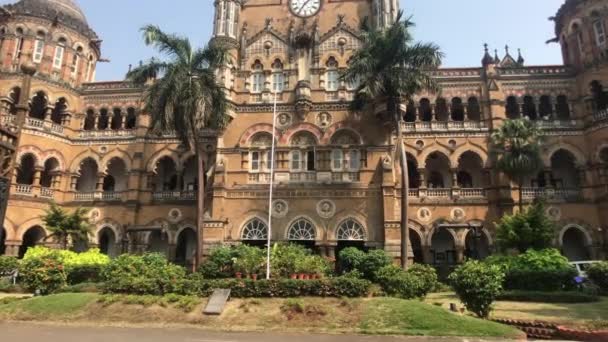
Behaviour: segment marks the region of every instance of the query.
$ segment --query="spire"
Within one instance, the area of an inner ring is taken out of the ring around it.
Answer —
[[[484,52],[485,50],[484,56],[482,60],[482,66],[486,67],[487,66],[494,63],[494,60],[489,53],[488,46],[488,45],[486,42],[484,45]]]
[[[494,59],[494,64],[500,64],[500,59],[498,55],[498,50],[496,49],[494,50],[495,54]]]
[[[521,51],[521,49],[518,49],[518,57],[517,62],[520,66],[524,66],[525,60],[522,56]]]

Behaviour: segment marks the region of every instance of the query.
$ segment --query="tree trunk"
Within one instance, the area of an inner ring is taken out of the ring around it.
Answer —
[[[201,260],[201,252],[203,236],[204,217],[205,189],[205,164],[204,151],[199,143],[197,146],[197,157],[198,161],[197,165],[198,181],[197,206],[197,218],[196,241],[195,258],[193,265],[194,270],[196,270]]]
[[[408,214],[409,202],[409,172],[407,162],[407,155],[404,147],[403,134],[399,112],[399,106],[395,105],[395,114],[394,114],[398,137],[397,138],[398,148],[400,152],[401,172],[401,231],[401,265],[404,270],[407,270],[408,266],[409,252],[409,225],[408,227],[409,220]]]
[[[519,205],[518,203],[520,213],[523,213],[523,179],[521,176],[518,180],[518,187]]]

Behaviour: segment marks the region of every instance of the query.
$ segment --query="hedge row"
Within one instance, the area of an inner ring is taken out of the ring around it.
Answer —
[[[549,303],[587,303],[601,301],[598,296],[582,292],[568,291],[547,292],[531,291],[506,291],[497,297],[498,300],[509,301],[526,302]]]
[[[578,274],[574,268],[567,268],[554,270],[512,269],[506,272],[505,277],[504,288],[507,290],[518,290],[541,291],[561,291],[574,289],[576,287],[575,280]]]

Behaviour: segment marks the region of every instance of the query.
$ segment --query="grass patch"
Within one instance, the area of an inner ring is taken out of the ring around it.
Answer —
[[[600,297],[600,301],[589,303],[537,303],[533,302],[499,301],[496,302],[491,317],[498,318],[545,321],[564,325],[572,327],[583,327],[608,326],[608,297]],[[426,300],[429,303],[440,303],[444,308],[448,308],[450,303],[455,303],[460,306],[463,306],[454,293],[440,293],[430,294]]]
[[[602,299],[598,296],[580,292],[568,291],[550,292],[528,291],[506,291],[498,297],[499,301],[533,302],[542,303],[587,303],[598,302]]]
[[[368,301],[360,325],[362,332],[372,334],[424,335],[429,336],[464,336],[487,337],[520,337],[521,333],[514,328],[492,322],[451,313],[442,308],[414,300],[404,300],[389,298],[379,298]]]
[[[4,304],[0,304],[0,315],[13,315],[17,314],[17,317],[30,317],[34,319],[38,318],[47,319],[51,318],[56,319],[68,318],[83,311],[86,306],[94,302],[99,296],[95,294],[85,293],[66,293],[47,296],[29,298],[20,300],[12,301]]]

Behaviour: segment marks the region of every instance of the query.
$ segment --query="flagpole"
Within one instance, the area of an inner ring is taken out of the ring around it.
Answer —
[[[271,150],[270,165],[269,198],[268,213],[268,222],[267,245],[267,260],[266,275],[266,279],[270,279],[271,260],[271,247],[272,225],[272,208],[273,196],[274,176],[274,172],[275,144],[276,117],[277,111],[277,96],[278,92],[275,90],[274,96],[273,113],[272,136]]]

